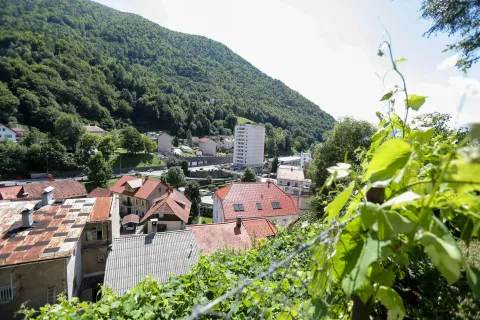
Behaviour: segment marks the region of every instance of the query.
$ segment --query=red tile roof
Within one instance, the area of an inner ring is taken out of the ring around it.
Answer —
[[[273,223],[269,219],[263,218],[250,218],[246,219],[242,219],[242,223],[245,228],[250,236],[251,237],[255,236],[255,238],[266,238],[277,235],[277,230]]]
[[[122,220],[122,225],[128,224],[129,223],[133,223],[138,224],[139,222],[139,216],[135,214],[128,214],[130,215],[126,215]]]
[[[150,180],[142,179],[142,185],[139,189],[134,192],[129,192],[125,191],[125,186],[126,182],[133,180],[139,179],[138,177],[125,175],[111,187],[110,186],[109,190],[116,193],[120,193],[139,198],[144,199],[148,199],[153,191],[158,187],[161,186],[164,188],[168,188],[161,181],[155,180]]]
[[[241,228],[236,227],[236,222],[231,222],[227,223],[210,224],[200,225],[190,225],[185,228],[192,230],[199,246],[203,253],[211,253],[219,249],[234,249],[241,250],[250,249],[252,246],[252,242],[248,233],[242,224]]]
[[[104,188],[97,187],[89,193],[89,197],[92,198],[106,197],[110,197],[112,194],[113,193],[109,190]]]
[[[10,128],[11,130],[17,132],[17,133],[21,133],[25,132],[25,129],[23,128],[17,127],[13,127],[15,128]]]
[[[90,213],[89,220],[87,221],[94,222],[98,222],[105,221],[109,219],[111,210],[112,202],[112,198],[110,197],[99,197],[101,198],[96,198],[96,199],[92,212]]]
[[[210,139],[205,137],[199,140],[199,141],[204,143],[209,141]]]
[[[153,205],[148,211],[145,215],[141,221],[142,223],[150,218],[155,214],[174,214],[184,222],[188,222],[189,214],[190,214],[191,202],[181,193],[174,189],[173,192],[168,192],[158,198],[154,200]]]
[[[84,185],[75,180],[69,179],[65,180],[49,181],[31,183],[21,186],[0,188],[1,200],[9,200],[22,199],[29,200],[40,199],[44,189],[50,186],[54,186],[54,198],[57,199],[61,198],[65,199],[72,198],[85,197],[87,193]],[[28,192],[28,195],[24,196],[22,195]],[[18,187],[22,187],[19,191]]]
[[[22,201],[0,202],[0,242],[0,266],[15,265],[30,262],[60,258],[69,257],[81,239],[81,234],[97,199],[85,198],[83,199],[68,199],[63,203],[44,206],[37,210],[33,210],[33,223],[31,227],[22,227],[22,212],[26,204],[35,204],[39,201]]]
[[[243,218],[256,217],[269,217],[290,215],[294,215],[298,214],[298,210],[293,199],[277,186],[273,183],[242,183],[238,182],[225,187],[217,191],[214,195],[220,198],[225,221],[233,220],[240,214]],[[245,211],[234,211],[234,204],[242,204]],[[274,209],[271,202],[279,202],[281,209]],[[257,203],[261,204],[262,210],[257,209]],[[228,188],[228,190],[222,190]]]

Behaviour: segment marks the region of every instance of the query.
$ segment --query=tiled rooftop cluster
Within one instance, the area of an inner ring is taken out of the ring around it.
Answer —
[[[84,185],[75,180],[69,179],[64,180],[50,181],[31,183],[20,186],[13,186],[0,188],[0,200],[26,200],[41,199],[41,196],[45,188],[51,186],[55,188],[55,196],[57,199],[64,198],[62,199],[84,197],[88,194],[87,193]]]

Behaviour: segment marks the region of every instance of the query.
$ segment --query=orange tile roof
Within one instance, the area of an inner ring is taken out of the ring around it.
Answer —
[[[243,224],[239,229],[236,225],[236,222],[231,222],[227,223],[208,224],[200,225],[189,225],[185,228],[192,230],[200,248],[205,254],[211,253],[219,249],[234,249],[241,250],[250,249],[252,246],[252,242],[248,233]]]
[[[224,216],[225,221],[233,220],[240,214],[243,218],[256,217],[269,217],[290,215],[294,215],[298,214],[298,210],[294,200],[286,193],[273,183],[242,183],[238,182],[230,185],[217,191],[214,195],[220,198]],[[242,204],[245,211],[234,211],[234,204]],[[280,202],[281,209],[274,209],[271,202]],[[257,209],[257,203],[260,203],[262,210]],[[223,190],[228,187],[228,190]]]
[[[266,238],[277,235],[277,230],[273,223],[269,219],[263,218],[249,218],[247,219],[242,219],[242,223],[248,233],[251,237],[255,236],[255,238]]]
[[[110,197],[99,197],[101,198],[96,198],[96,199],[92,212],[90,213],[89,220],[87,221],[94,222],[99,222],[108,220],[110,218],[110,214],[112,203],[112,198]]]
[[[232,186],[234,184],[229,184],[231,185],[228,185],[215,191],[215,195],[221,200],[223,200],[226,195]]]
[[[22,201],[0,202],[0,266],[14,265],[31,262],[69,257],[80,240],[82,232],[96,201],[92,198],[84,198],[80,199],[67,199],[62,203],[44,206],[33,212],[33,223],[31,227],[22,227],[22,212],[26,204],[35,204],[39,201]]]
[[[110,197],[112,194],[113,193],[109,190],[104,188],[97,187],[89,193],[89,197],[92,198],[106,197]]]
[[[123,175],[120,179],[120,180],[115,183],[115,184],[108,189],[111,191],[117,193],[121,193],[125,190],[125,186],[124,186],[127,181],[138,179],[137,177],[127,175]]]
[[[152,206],[145,215],[141,221],[142,222],[146,221],[150,218],[155,214],[174,214],[184,222],[188,222],[191,206],[191,202],[181,193],[174,189],[173,192],[168,192],[156,199],[154,201]]]
[[[125,175],[111,187],[109,189],[110,191],[127,195],[143,199],[148,199],[154,190],[161,185],[164,189],[168,187],[160,181],[156,180],[142,179],[142,186],[134,192],[129,192],[125,191],[125,186],[126,182],[139,179],[138,177]]]
[[[87,193],[84,185],[75,180],[71,179],[67,179],[63,180],[49,181],[31,183],[16,187],[12,187],[0,188],[0,194],[2,194],[2,200],[11,200],[20,199],[29,200],[40,199],[44,189],[50,186],[54,186],[54,199],[65,199],[72,198],[85,197]],[[9,197],[7,198],[3,196],[3,189],[12,188],[16,188],[21,187],[22,189],[18,192],[17,196],[13,196],[13,191],[6,191],[9,193]],[[29,195],[23,196],[24,193],[28,193]]]

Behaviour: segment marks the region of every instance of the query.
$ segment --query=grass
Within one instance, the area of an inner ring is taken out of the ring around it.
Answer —
[[[257,123],[247,118],[241,117],[237,117],[237,123],[239,124],[243,124],[249,122],[253,124],[255,124]]]
[[[156,166],[161,166],[165,165],[164,161],[156,154],[143,153],[139,153],[131,155],[129,155],[122,151],[114,153],[110,159],[111,162],[114,169],[121,167],[124,168],[131,168],[133,167],[138,168],[142,168]]]
[[[202,217],[202,224],[207,224],[212,222],[212,218],[210,217]]]
[[[89,193],[98,186],[94,183],[89,181],[83,181],[85,182],[80,182],[85,186],[87,193]],[[108,188],[115,184],[119,179],[120,178],[112,178],[107,181],[107,188]]]

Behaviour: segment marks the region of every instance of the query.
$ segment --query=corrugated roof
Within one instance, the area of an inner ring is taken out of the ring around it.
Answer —
[[[89,197],[92,198],[106,197],[110,197],[112,194],[113,193],[109,190],[104,188],[97,187],[89,193]]]
[[[14,265],[24,263],[70,256],[81,236],[83,229],[94,206],[96,199],[92,198],[68,199],[62,204],[47,205],[33,212],[33,226],[26,228],[22,226],[22,211],[26,204],[35,204],[39,201],[24,201],[0,202],[0,266]]]
[[[192,230],[202,252],[208,254],[220,249],[234,249],[241,250],[250,249],[252,246],[252,242],[249,234],[243,225],[239,229],[236,225],[236,222],[230,222],[226,223],[222,223],[198,225],[191,225],[187,226],[187,230]]]
[[[225,221],[233,220],[240,214],[243,218],[256,217],[269,217],[291,215],[299,214],[293,199],[277,186],[272,183],[233,183],[228,191],[224,196],[221,203],[223,210]],[[244,211],[234,211],[234,204],[242,204]],[[280,209],[274,209],[271,202],[280,202]],[[257,209],[257,203],[259,203],[262,209]]]
[[[99,222],[108,220],[110,218],[110,214],[112,205],[112,198],[110,197],[102,197],[100,198],[96,198],[96,200],[88,221],[93,222]]]
[[[135,214],[130,214],[123,217],[122,221],[122,225],[124,225],[130,223],[134,223],[138,224],[139,222],[139,216]]]
[[[242,223],[245,228],[250,236],[251,237],[255,236],[257,238],[267,238],[276,235],[277,230],[273,223],[269,219],[263,218],[251,218],[247,219],[242,219]]]
[[[285,166],[280,166],[277,171],[277,180],[283,179],[284,180],[289,180],[302,182],[305,179],[303,170],[297,167]]]
[[[179,275],[187,273],[193,265],[197,263],[200,251],[197,244],[194,236],[192,230],[181,230],[147,235],[117,238],[113,242],[113,247],[107,259],[104,284],[110,287],[120,295],[133,288],[146,276],[150,276],[162,282],[168,281],[171,275]]]
[[[87,192],[84,185],[75,180],[71,179],[67,179],[65,180],[48,181],[31,183],[20,186],[14,187],[10,187],[0,188],[0,194],[2,194],[2,200],[9,200],[22,199],[29,200],[40,199],[44,189],[50,186],[54,186],[54,198],[58,199],[62,198],[63,199],[83,197],[87,196]],[[20,187],[22,188],[14,198],[13,193],[18,189],[10,189],[13,191],[9,191],[8,188],[17,188]],[[3,194],[4,192],[8,193],[11,197],[5,198]],[[22,195],[28,192],[28,195],[24,196]]]
[[[171,191],[173,192],[168,192],[156,199],[154,201],[152,206],[145,215],[141,221],[143,222],[146,221],[154,215],[159,214],[174,214],[184,222],[188,222],[191,207],[191,203],[183,194],[176,190]]]

